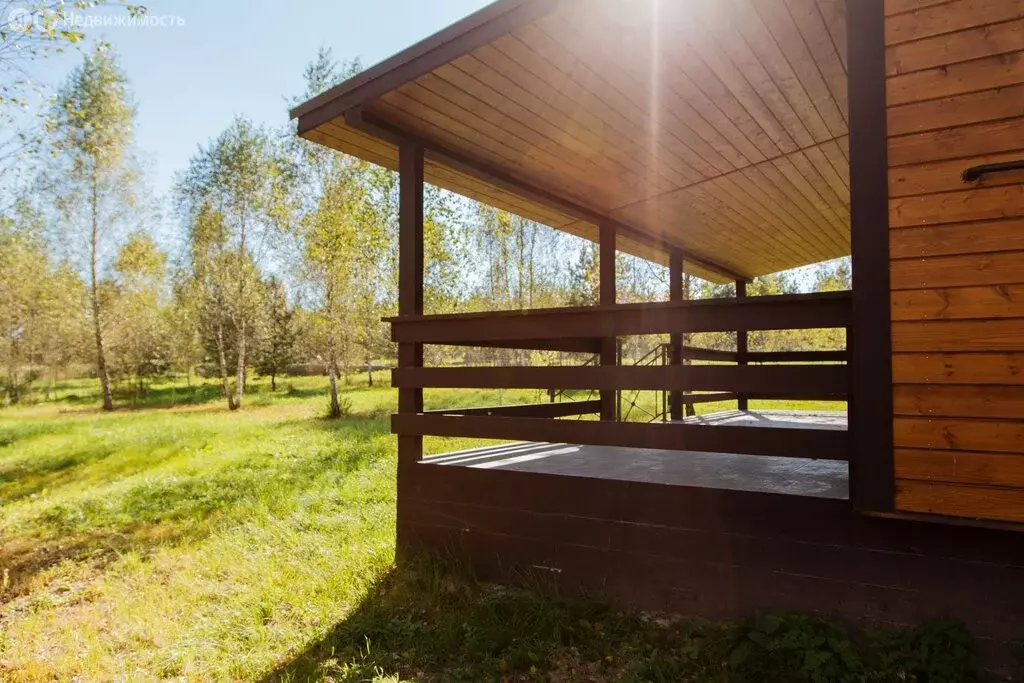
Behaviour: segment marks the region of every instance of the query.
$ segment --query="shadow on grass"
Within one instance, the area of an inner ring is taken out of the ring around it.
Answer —
[[[9,467],[0,468],[0,505],[6,505],[37,494],[40,492],[74,482],[78,472],[82,467],[95,465],[117,452],[119,448],[103,445],[96,445],[87,448],[53,453],[27,462],[22,460]]]
[[[150,385],[137,390],[133,388],[114,388],[113,395],[116,411],[151,410],[205,405],[226,402],[219,383],[207,380],[188,385],[171,382]],[[326,383],[322,386],[297,386],[286,380],[279,380],[277,390],[271,390],[268,380],[251,380],[246,386],[245,397],[247,404],[265,398],[280,399],[284,398],[307,399],[327,395]],[[101,395],[94,391],[61,394],[56,400],[42,402],[76,408],[100,407]],[[354,390],[365,387],[355,386],[342,388]]]
[[[62,435],[72,432],[77,426],[73,423],[67,422],[56,425],[53,420],[24,421],[8,424],[0,424],[0,449],[12,448],[21,442],[44,436]]]
[[[205,404],[223,398],[219,385],[207,382],[200,382],[192,385],[183,385],[171,383],[147,386],[137,390],[133,388],[114,387],[113,394],[116,410],[144,409]],[[74,407],[86,407],[99,405],[103,398],[97,389],[90,388],[83,390],[67,390],[58,394],[55,399],[41,402]]]
[[[287,683],[301,681],[583,681],[649,681],[768,682],[783,681],[967,683],[981,680],[972,638],[955,622],[932,622],[904,631],[861,631],[819,616],[799,614],[771,614],[744,621],[714,623],[621,611],[604,602],[560,589],[547,578],[529,574],[515,574],[513,587],[478,582],[451,561],[418,561],[394,570],[380,579],[365,600],[326,636],[264,677],[263,683]]]

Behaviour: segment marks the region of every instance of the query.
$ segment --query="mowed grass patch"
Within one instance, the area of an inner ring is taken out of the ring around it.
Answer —
[[[367,388],[364,381],[343,391],[352,409],[349,420],[325,420],[326,386],[322,377],[282,380],[277,393],[255,381],[244,410],[231,414],[214,391],[181,383],[163,392],[158,384],[145,401],[106,415],[84,401],[87,386],[64,389],[65,401],[0,411],[0,565],[3,575],[0,614],[0,679],[22,680],[139,678],[255,679],[339,621],[394,560],[395,452],[385,416],[393,410],[394,392],[386,387]],[[195,395],[207,398],[170,404],[171,393],[178,399]],[[435,447],[449,450],[462,446],[440,440]]]

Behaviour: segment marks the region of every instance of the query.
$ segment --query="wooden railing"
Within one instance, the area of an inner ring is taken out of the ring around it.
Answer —
[[[599,348],[602,339],[629,335],[832,328],[845,328],[849,326],[851,303],[849,292],[762,297],[460,315],[402,317],[391,320],[394,341],[405,343],[554,349],[572,351]],[[448,368],[401,367],[393,370],[393,385],[401,389],[450,388],[619,391],[636,390],[712,392],[692,395],[693,400],[724,400],[738,395],[805,400],[847,400],[850,382],[843,351],[747,352],[746,364],[643,366],[610,365],[565,367],[470,367]],[[485,438],[834,459],[848,459],[846,431],[796,428],[701,425],[682,422],[634,423],[611,420],[587,421],[553,419],[600,412],[599,399],[519,406],[398,413],[392,419],[392,430],[399,435]],[[737,363],[737,352],[688,348],[683,353],[693,359]]]

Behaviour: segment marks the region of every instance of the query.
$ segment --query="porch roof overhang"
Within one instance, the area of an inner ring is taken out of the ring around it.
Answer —
[[[394,170],[398,164],[398,145],[405,139],[424,144],[426,182],[596,242],[599,223],[615,223],[618,249],[664,264],[673,249],[685,253],[684,270],[716,282],[745,279],[850,254],[850,205],[845,0],[500,0],[292,110],[302,137]]]

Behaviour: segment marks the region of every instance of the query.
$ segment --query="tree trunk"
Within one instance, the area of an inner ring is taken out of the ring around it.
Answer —
[[[8,397],[12,405],[17,404],[20,400],[19,380],[17,374],[17,361],[12,351],[11,362],[8,369]]]
[[[98,232],[99,228],[98,205],[98,189],[93,178],[91,200],[92,224],[91,228],[90,259],[91,304],[93,317],[95,339],[97,351],[97,367],[103,395],[103,410],[112,411],[114,407],[105,355],[104,342],[102,333],[101,316],[98,288]]]
[[[336,354],[334,348],[334,342],[333,335],[331,335],[331,347],[329,351],[328,367],[328,371],[330,390],[330,405],[329,416],[335,419],[341,417],[341,410],[338,395]]]
[[[246,332],[246,326],[243,312],[241,318],[238,335],[238,359],[236,376],[235,399],[233,409],[237,410],[242,406],[245,381],[245,362],[246,344],[245,340]]]
[[[368,387],[372,388],[374,386],[373,373],[373,366],[372,362],[367,362],[368,376]]]
[[[271,381],[271,386],[272,392],[276,392],[276,371],[272,371],[270,375]]]
[[[246,336],[247,332],[245,304],[246,256],[246,239],[245,206],[243,205],[241,212],[241,230],[240,234],[238,298],[235,309],[239,318],[237,345],[237,359],[235,404],[234,409],[238,409],[242,407],[245,384]]]
[[[234,399],[229,386],[228,373],[224,348],[223,333],[223,320],[218,316],[217,331],[217,347],[222,386],[223,393],[228,403],[229,410],[235,410]]]

